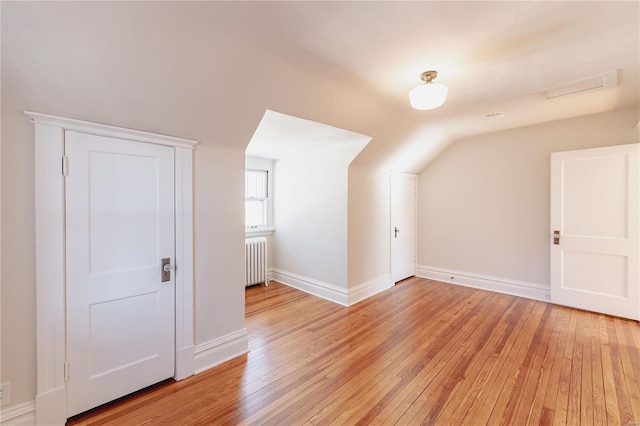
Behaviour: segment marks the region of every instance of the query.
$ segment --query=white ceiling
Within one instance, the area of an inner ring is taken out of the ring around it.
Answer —
[[[374,137],[355,162],[416,173],[451,142],[470,135],[636,106],[639,102],[640,60],[640,1],[492,1],[408,1],[266,2],[2,2],[2,61],[3,97],[26,109],[157,132],[244,149],[266,110],[272,110]],[[439,72],[437,82],[448,85],[449,97],[440,109],[416,112],[408,104],[408,90],[420,83],[419,74],[432,68]],[[548,100],[534,92],[616,69],[620,86]],[[486,113],[505,112],[504,120],[489,120]]]
[[[282,159],[302,153],[313,155],[314,150],[321,150],[335,146],[345,147],[354,144],[362,148],[370,141],[371,137],[331,126],[267,110],[246,149],[247,156],[271,159]]]
[[[450,87],[447,109],[469,107],[480,103],[503,104],[509,101],[526,102],[533,106],[539,103],[534,91],[615,69],[623,69],[624,84],[637,89],[639,64],[639,3],[600,1],[576,2],[537,1],[533,2],[446,2],[284,2],[270,9],[260,9],[261,20],[255,20],[247,31],[254,31],[298,51],[306,51],[352,73],[399,103],[406,104],[408,90],[420,83],[419,76],[424,70],[435,69],[439,72],[437,81]],[[638,89],[622,92],[626,105],[638,102]]]
[[[260,20],[251,20],[253,25],[246,28],[289,53],[304,52],[304,58],[317,58],[353,78],[354,83],[377,91],[418,123],[416,130],[396,152],[388,164],[389,168],[419,170],[452,140],[474,134],[636,106],[639,101],[639,2],[580,2],[537,1],[533,2],[451,2],[287,2],[259,10]],[[444,106],[435,111],[412,111],[408,105],[407,92],[419,83],[420,72],[431,69],[439,71],[437,82],[449,86],[449,96]],[[548,100],[535,92],[617,69],[619,86]],[[489,120],[485,115],[498,111],[506,114],[503,120]],[[259,11],[247,5],[246,14],[250,18]],[[415,149],[418,145],[424,148],[422,155],[416,156]],[[424,149],[425,138],[430,140],[429,149]]]

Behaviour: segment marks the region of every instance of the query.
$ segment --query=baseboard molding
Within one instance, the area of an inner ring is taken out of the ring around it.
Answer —
[[[418,265],[416,276],[420,277],[453,284],[508,294],[521,297],[548,302],[550,302],[550,290],[549,286],[533,283],[471,273],[463,272],[428,266]]]
[[[347,289],[317,280],[292,273],[275,268],[271,268],[271,279],[307,293],[333,302],[344,306],[348,306],[348,294]]]
[[[392,287],[394,284],[391,280],[391,275],[385,275],[385,276],[374,279],[350,288],[348,290],[348,305],[351,306],[363,300]]]
[[[393,286],[390,275],[386,275],[366,282],[350,288],[346,289],[324,282],[285,271],[275,268],[271,268],[270,273],[271,279],[279,282],[307,293],[347,307],[355,304],[363,300],[387,289]]]
[[[32,425],[36,424],[36,408],[35,401],[28,402],[0,409],[0,422],[3,426],[18,425]]]
[[[246,327],[216,339],[204,343],[196,346],[194,352],[194,373],[198,374],[234,358],[242,355],[248,353],[248,333]]]

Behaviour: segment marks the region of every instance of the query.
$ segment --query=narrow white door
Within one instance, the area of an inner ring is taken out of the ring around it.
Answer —
[[[417,175],[391,172],[390,176],[391,224],[391,275],[393,283],[415,275],[416,267],[416,212],[417,206],[416,197]]]
[[[553,303],[639,320],[640,316],[640,271],[639,148],[638,144],[627,145],[557,153],[552,154],[551,173],[551,232],[556,236],[551,238],[551,299]]]
[[[161,282],[161,258],[174,259],[174,150],[169,147],[97,136],[68,131],[65,135],[65,153],[68,158],[68,175],[66,179],[66,285],[68,381],[67,386],[67,417],[72,416],[170,377],[174,376],[174,277],[171,271],[169,281]]]

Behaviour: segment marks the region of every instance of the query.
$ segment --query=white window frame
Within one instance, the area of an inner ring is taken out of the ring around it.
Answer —
[[[267,174],[267,196],[266,200],[267,204],[266,214],[267,216],[266,225],[258,227],[249,227],[245,226],[245,236],[259,236],[272,235],[275,229],[274,226],[274,196],[273,179],[275,164],[274,160],[252,157],[245,157],[245,171],[253,170],[260,171],[265,171]]]

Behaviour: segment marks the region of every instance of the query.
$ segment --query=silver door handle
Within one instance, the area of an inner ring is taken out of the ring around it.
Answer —
[[[175,265],[171,264],[171,258],[164,258],[162,259],[161,260],[161,267],[162,265],[161,274],[161,282],[167,282],[171,280],[171,271],[176,269]]]

